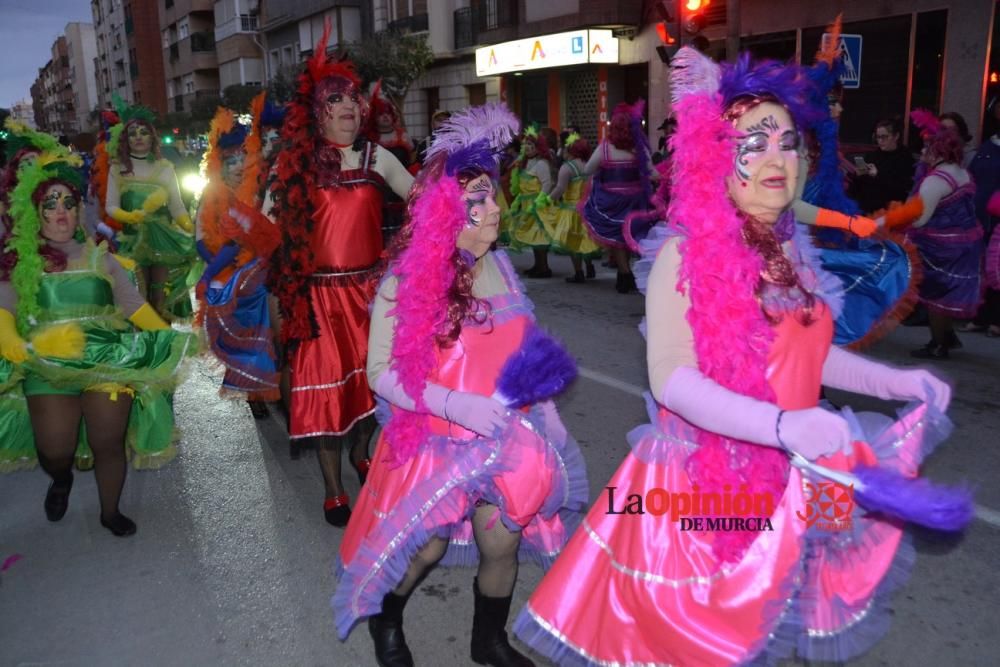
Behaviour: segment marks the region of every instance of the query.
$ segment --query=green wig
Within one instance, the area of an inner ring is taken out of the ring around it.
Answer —
[[[44,153],[36,161],[22,165],[18,172],[18,183],[12,194],[10,214],[13,221],[10,238],[6,249],[16,254],[17,262],[11,273],[11,282],[18,296],[17,321],[20,332],[24,336],[37,320],[40,311],[37,296],[45,266],[40,251],[43,241],[41,237],[41,219],[34,198],[36,191],[44,185],[53,181],[62,183],[80,192],[81,180],[79,173],[71,162],[58,154]]]

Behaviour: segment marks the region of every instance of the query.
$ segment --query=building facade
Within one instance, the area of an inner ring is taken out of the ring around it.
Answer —
[[[287,77],[293,74],[304,58],[309,55],[322,34],[324,21],[330,20],[331,26],[331,36],[327,48],[333,50],[360,40],[371,31],[371,2],[363,0],[263,0],[261,7],[260,29],[266,58],[264,63],[266,80],[270,81],[280,74]]]
[[[213,0],[156,0],[160,8],[159,16],[167,94],[168,112],[190,112],[195,102],[200,99],[217,99],[220,91],[219,61],[216,54]]]
[[[65,36],[67,44],[68,72],[75,113],[74,132],[90,131],[92,123],[92,112],[98,105],[95,65],[97,58],[95,31],[94,26],[89,23],[72,22],[65,27]]]
[[[36,123],[39,129],[56,135],[69,136],[80,131],[76,111],[76,104],[74,92],[74,81],[70,75],[70,62],[68,44],[66,36],[59,36],[54,42],[51,49],[51,59],[40,69],[36,80],[31,89]]]
[[[263,45],[258,38],[260,8],[261,0],[216,0],[214,7],[215,37],[221,91],[232,85],[261,86],[265,80],[263,52]]]
[[[132,77],[130,71],[128,36],[126,32],[125,10],[122,0],[91,0],[92,13],[96,44],[96,55],[94,67],[98,106],[102,109],[110,108],[112,104],[112,96],[115,92],[125,100],[131,102],[135,100]]]
[[[156,47],[160,41],[158,2],[150,0],[124,0],[125,31],[127,46],[128,72],[133,95],[128,101],[146,106],[161,116],[167,113],[167,91],[162,50]]]
[[[20,100],[14,103],[10,110],[10,117],[16,121],[25,125],[33,129],[37,129],[37,125],[35,119],[34,108],[31,98]]]

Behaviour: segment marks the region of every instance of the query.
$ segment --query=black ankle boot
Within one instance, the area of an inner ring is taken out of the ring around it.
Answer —
[[[412,655],[406,643],[402,627],[402,613],[408,598],[390,592],[383,598],[382,613],[369,617],[368,622],[369,632],[373,640],[377,664],[381,667],[413,667],[414,663]]]
[[[494,598],[483,596],[478,587],[478,581],[474,580],[475,613],[473,623],[471,645],[471,658],[475,663],[495,667],[534,667],[534,663],[510,645],[505,628],[510,609],[512,597]]]
[[[44,502],[44,507],[47,519],[52,522],[56,522],[62,519],[68,508],[68,500],[73,483],[73,477],[71,472],[67,481],[60,482],[52,481],[48,489]]]

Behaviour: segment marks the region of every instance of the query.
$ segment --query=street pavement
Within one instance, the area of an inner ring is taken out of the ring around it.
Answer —
[[[92,473],[78,473],[67,515],[59,524],[45,521],[42,504],[48,480],[40,470],[0,476],[0,563],[14,554],[22,556],[0,575],[0,665],[374,665],[368,630],[361,624],[343,644],[335,635],[329,601],[336,584],[331,569],[342,532],[323,522],[321,477],[313,455],[290,461],[283,422],[277,416],[255,423],[244,403],[220,399],[216,393],[222,373],[206,360],[198,362],[178,392],[175,405],[182,436],[179,458],[162,470],[128,474],[122,509],[139,523],[136,537],[118,539],[99,526],[97,494]],[[934,367],[956,384],[950,415],[957,425],[951,438],[926,464],[925,473],[942,482],[970,481],[977,489],[978,517],[962,538],[945,539],[922,531],[915,534],[918,556],[911,580],[895,597],[891,631],[874,650],[853,665],[996,665],[1000,660],[1000,637],[996,623],[1000,594],[1000,501],[998,433],[1000,429],[1000,340],[963,334],[965,348]],[[552,258],[555,279],[525,281],[541,323],[563,339],[580,364],[582,378],[558,402],[565,423],[581,444],[587,464],[593,499],[627,453],[626,432],[646,420],[640,392],[646,387],[644,344],[636,328],[644,310],[642,296],[615,294],[613,273],[603,269],[595,282],[568,286],[560,277],[571,274],[568,259]],[[472,571],[437,569],[428,576],[406,609],[405,630],[418,665],[472,665],[468,655],[472,609]],[[878,359],[910,366],[909,350],[927,341],[924,328],[899,328],[870,351]],[[531,564],[520,569],[512,615],[521,608],[542,574]],[[833,392],[830,399],[864,409],[891,410],[890,404]],[[351,471],[344,476],[351,498],[357,497],[358,481]],[[514,264],[525,269],[531,258],[519,255]]]

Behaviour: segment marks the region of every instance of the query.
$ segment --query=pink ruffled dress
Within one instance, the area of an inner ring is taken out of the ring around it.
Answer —
[[[693,493],[685,463],[696,447],[697,432],[688,422],[649,399],[650,421],[629,433],[630,452],[517,619],[513,629],[522,640],[560,665],[666,665],[707,666],[741,664],[798,654],[809,660],[843,661],[866,651],[888,628],[887,593],[902,582],[915,556],[899,525],[853,508],[848,528],[834,531],[806,524],[811,512],[831,510],[811,502],[808,480],[792,466],[784,492],[770,518],[773,530],[760,532],[739,562],[721,563],[713,554],[713,531],[685,531],[668,514],[609,514],[609,487],[614,487],[614,508],[621,511],[628,495],[660,487],[671,493]],[[806,327],[787,314],[776,327],[776,338],[769,353],[767,376],[779,406],[789,411],[818,405],[822,367],[833,337],[831,310],[822,305],[817,321]],[[908,408],[898,421],[875,415],[855,417],[846,412],[859,442],[850,456],[840,453],[817,462],[841,471],[862,464],[879,464],[913,476],[931,444],[944,436],[934,425],[947,422],[943,415],[930,416],[923,405]]]
[[[576,443],[563,432],[549,433],[540,406],[527,411],[512,410],[506,430],[496,439],[485,438],[441,418],[429,417],[432,435],[411,460],[392,468],[388,443],[384,435],[378,440],[371,470],[353,512],[340,547],[337,572],[340,581],[332,601],[338,633],[344,639],[359,619],[381,612],[382,597],[400,583],[413,556],[434,535],[450,540],[442,565],[476,566],[478,557],[470,519],[478,504],[488,503],[500,508],[499,518],[509,530],[522,532],[520,556],[549,567],[580,520],[589,497],[583,458]],[[456,390],[492,396],[503,364],[518,348],[528,327],[533,324],[532,308],[505,254],[495,254],[509,292],[488,298],[493,314],[485,323],[465,322],[457,343],[438,352],[438,370],[428,381]]]

